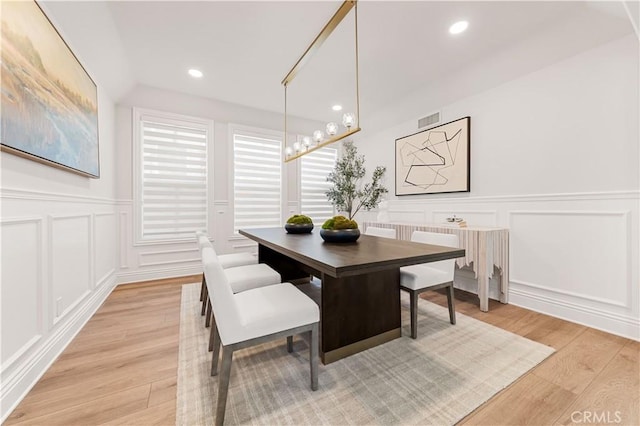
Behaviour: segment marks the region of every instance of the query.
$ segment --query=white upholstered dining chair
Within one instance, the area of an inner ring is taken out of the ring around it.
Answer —
[[[400,288],[410,293],[411,337],[416,340],[417,334],[417,303],[419,294],[428,290],[435,290],[441,288],[447,288],[447,298],[451,325],[456,323],[454,300],[454,289],[453,285],[455,266],[455,258],[441,261],[408,266],[400,268]],[[410,240],[416,242],[449,247],[459,247],[458,235],[436,233],[419,231],[414,231]]]
[[[215,318],[214,346],[212,357],[211,376],[217,375],[220,346],[222,346],[222,361],[219,379],[215,424],[222,425],[224,420],[233,353],[235,351],[276,339],[287,337],[287,351],[292,352],[291,339],[294,334],[309,333],[310,353],[309,357],[311,390],[318,390],[318,343],[319,309],[315,302],[290,283],[284,283],[256,288],[237,293],[233,292],[224,269],[218,261],[212,248],[205,248],[202,253],[202,262],[209,294],[213,295],[212,301]]]
[[[223,268],[231,268],[259,263],[257,257],[250,253],[246,252],[239,253],[235,253],[222,255],[217,256]],[[196,231],[196,239],[201,255],[203,247],[213,247],[207,235],[201,231]],[[205,315],[208,298],[204,274],[203,273],[200,296],[200,301],[202,302],[201,315]]]
[[[394,229],[369,226],[368,226],[365,231],[365,235],[375,236],[393,239],[396,239],[396,230]]]

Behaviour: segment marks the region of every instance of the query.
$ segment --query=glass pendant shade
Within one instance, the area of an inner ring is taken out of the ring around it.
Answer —
[[[326,125],[326,132],[329,136],[333,136],[337,134],[338,129],[338,125],[336,123],[332,122],[331,122]]]
[[[355,125],[355,117],[353,113],[345,113],[343,116],[343,120],[342,122],[345,127],[349,129]]]
[[[313,132],[313,139],[316,143],[320,143],[323,140],[324,136],[323,132],[321,130],[317,130]]]

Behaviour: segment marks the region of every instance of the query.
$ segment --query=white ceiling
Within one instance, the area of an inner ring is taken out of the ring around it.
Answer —
[[[109,2],[108,6],[135,80],[142,84],[279,112],[283,111],[283,89],[281,80],[338,7],[341,2],[245,2],[127,1]],[[553,43],[570,43],[574,53],[632,32],[632,28],[619,3],[548,2],[441,2],[359,1],[358,11],[361,109],[363,114],[375,112],[397,99],[501,51],[513,47],[542,32],[570,21],[580,23],[569,26],[566,35]],[[336,83],[331,91],[326,85],[309,85],[302,97],[310,102],[300,106],[295,115],[324,120],[321,116],[332,102],[339,102],[342,88]],[[324,80],[330,81],[339,72],[347,73],[353,62],[344,63],[342,49],[350,50],[352,46],[337,39],[325,46],[322,75],[335,72]],[[470,22],[467,32],[454,37],[448,33],[448,26],[461,18]],[[197,80],[188,76],[186,70],[192,66],[205,72],[204,78]],[[312,75],[311,64],[303,72]]]

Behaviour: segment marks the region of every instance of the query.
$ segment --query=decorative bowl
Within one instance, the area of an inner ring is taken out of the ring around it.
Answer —
[[[346,243],[351,242],[355,242],[359,238],[360,234],[360,230],[356,228],[357,229],[342,229],[338,230],[322,229],[320,231],[320,235],[324,240],[326,242]]]
[[[311,224],[291,224],[287,223],[284,227],[287,232],[287,233],[294,234],[310,233],[313,230],[314,226],[311,222]]]
[[[461,218],[455,217],[448,217],[447,219],[446,217],[447,222],[460,222],[464,219]]]

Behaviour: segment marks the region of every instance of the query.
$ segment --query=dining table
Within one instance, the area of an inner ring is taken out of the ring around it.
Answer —
[[[320,280],[320,355],[323,363],[328,364],[378,345],[388,342],[401,336],[400,267],[461,257],[465,255],[464,249],[363,235],[355,242],[345,243],[335,243],[325,242],[317,229],[305,234],[289,234],[282,228],[239,229],[240,234],[258,243],[259,262],[267,264],[281,274],[282,281],[297,284],[308,282],[313,276]]]

